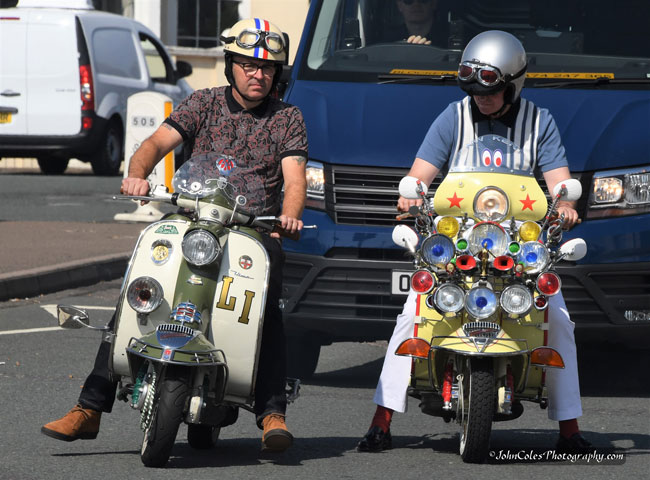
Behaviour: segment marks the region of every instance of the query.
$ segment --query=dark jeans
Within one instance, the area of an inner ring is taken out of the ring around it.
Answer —
[[[286,376],[286,341],[279,301],[282,289],[282,270],[285,256],[281,248],[280,242],[262,234],[264,246],[269,254],[271,264],[269,284],[262,336],[261,348],[255,388],[255,398],[254,409],[258,426],[266,415],[273,413],[286,414],[285,380]],[[102,342],[99,347],[92,372],[86,379],[78,401],[82,407],[111,413],[116,396],[117,382],[111,380],[108,367],[111,345],[107,342]],[[115,316],[109,324],[113,329]]]

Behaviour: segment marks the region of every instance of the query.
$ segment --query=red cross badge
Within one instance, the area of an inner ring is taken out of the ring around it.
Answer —
[[[253,264],[252,260],[249,256],[245,255],[244,255],[240,257],[239,261],[239,265],[240,265],[242,269],[247,270],[251,268]]]

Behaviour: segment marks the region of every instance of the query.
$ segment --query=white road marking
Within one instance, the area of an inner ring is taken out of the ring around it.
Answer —
[[[46,327],[26,329],[9,330],[5,331],[0,331],[0,335],[8,335],[28,333],[35,333],[51,331],[61,331],[65,330],[58,326],[52,327]],[[79,308],[90,311],[91,310],[111,311],[114,310],[114,307],[93,306],[82,306],[74,305]],[[43,309],[54,317],[57,318],[56,304],[41,305]]]
[[[56,326],[58,327],[48,327],[28,329],[16,330],[0,331],[0,335],[7,335],[27,333],[35,333],[48,331],[61,330],[65,330],[60,327]]]

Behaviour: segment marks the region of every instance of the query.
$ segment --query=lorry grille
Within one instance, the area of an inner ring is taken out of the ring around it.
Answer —
[[[394,226],[399,223],[395,220],[399,181],[408,173],[408,169],[398,168],[363,167],[332,165],[326,169],[327,182],[326,197],[326,209],[330,217],[338,224],[389,226]],[[442,175],[438,175],[430,187],[431,195],[437,189],[442,180]],[[550,195],[540,174],[538,180],[550,203]],[[583,215],[586,199],[585,194],[578,204],[578,211]],[[580,175],[574,174],[573,177],[580,179]],[[412,223],[411,219],[402,223]],[[583,181],[583,192],[586,187]]]
[[[399,180],[408,173],[408,169],[396,168],[362,167],[332,165],[328,172],[326,199],[327,212],[336,223],[341,224],[393,226],[397,223],[395,219]],[[431,189],[433,192],[440,182],[440,178],[436,178]]]

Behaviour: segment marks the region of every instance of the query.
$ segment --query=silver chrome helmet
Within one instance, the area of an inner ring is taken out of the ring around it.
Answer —
[[[467,45],[463,52],[458,72],[458,81],[461,88],[470,95],[490,95],[506,89],[504,99],[506,104],[514,103],[518,99],[524,83],[527,66],[526,53],[520,41],[513,35],[503,31],[492,30],[483,32],[475,36]]]

